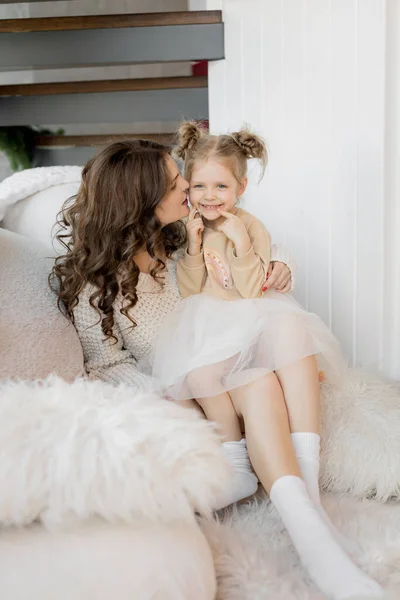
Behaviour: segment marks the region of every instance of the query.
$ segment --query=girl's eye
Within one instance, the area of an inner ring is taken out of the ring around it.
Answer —
[[[193,186],[195,190],[196,189],[199,189],[203,187],[201,184],[197,184]]]
[[[227,186],[223,184],[220,184],[216,187],[223,188],[227,188]]]

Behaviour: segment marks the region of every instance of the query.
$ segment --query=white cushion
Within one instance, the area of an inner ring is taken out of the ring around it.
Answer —
[[[62,247],[56,244],[53,249],[52,238],[52,230],[64,201],[77,193],[81,180],[82,166],[52,166],[50,167],[38,167],[17,172],[0,182],[0,218],[1,226],[14,232],[37,240],[47,247],[48,253],[53,256],[62,251]]]
[[[4,217],[2,224],[4,228],[24,236],[35,239],[44,245],[47,249],[50,256],[54,256],[63,252],[63,248],[56,239],[53,243],[54,232],[54,228],[57,218],[57,216],[66,200],[77,193],[79,186],[79,182],[71,182],[52,186],[31,195],[17,202],[8,208]]]

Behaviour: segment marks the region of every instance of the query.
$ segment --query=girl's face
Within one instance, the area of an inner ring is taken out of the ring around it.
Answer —
[[[190,202],[206,220],[212,221],[221,217],[219,210],[230,212],[234,207],[239,196],[244,193],[247,183],[247,179],[243,180],[241,185],[238,183],[231,170],[221,163],[214,160],[210,160],[195,164],[192,173],[190,184]]]
[[[160,202],[156,208],[155,213],[162,224],[164,226],[180,220],[188,216],[189,212],[188,201],[188,195],[189,183],[180,174],[177,166],[174,160],[168,155],[166,159],[171,183],[170,189]]]

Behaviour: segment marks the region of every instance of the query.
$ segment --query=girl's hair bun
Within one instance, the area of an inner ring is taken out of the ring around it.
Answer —
[[[180,159],[185,160],[189,151],[196,145],[200,138],[204,135],[205,131],[194,121],[186,121],[181,124],[178,130],[177,139],[178,137],[177,145],[174,150],[174,154]]]
[[[253,158],[255,159],[259,159],[263,166],[266,167],[268,156],[266,145],[262,138],[251,132],[247,129],[243,129],[239,131],[231,134],[233,139],[247,159]]]

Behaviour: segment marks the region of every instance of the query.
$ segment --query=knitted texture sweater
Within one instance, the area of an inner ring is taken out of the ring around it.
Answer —
[[[136,327],[132,327],[130,320],[121,313],[122,296],[118,295],[114,304],[114,331],[117,341],[105,339],[101,327],[99,313],[89,304],[89,299],[94,290],[93,286],[87,285],[79,296],[79,302],[74,310],[75,326],[83,348],[85,368],[90,378],[103,380],[115,384],[122,382],[131,385],[134,391],[146,391],[158,389],[158,384],[140,368],[138,363],[149,355],[163,319],[172,312],[182,299],[178,288],[176,270],[177,260],[168,260],[163,287],[148,274],[140,273],[137,289],[138,300],[135,306],[131,309],[130,314],[136,323]],[[271,260],[283,262],[290,268],[292,275],[292,290],[294,285],[294,265],[289,253],[284,246],[271,246]]]

